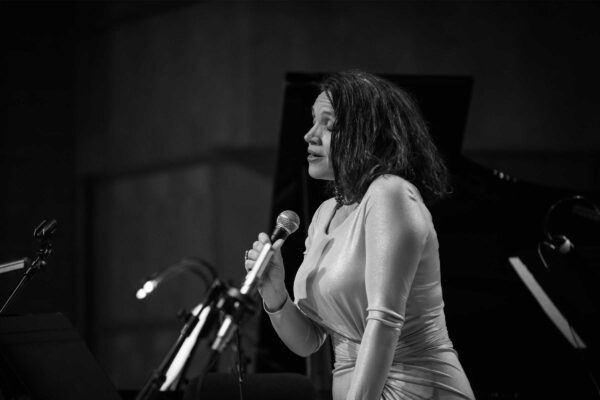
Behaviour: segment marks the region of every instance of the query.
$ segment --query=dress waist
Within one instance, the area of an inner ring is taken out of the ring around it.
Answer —
[[[411,398],[423,398],[474,399],[471,388],[445,330],[441,332],[430,332],[422,342],[407,344],[407,341],[399,340],[394,353],[394,357],[382,392],[381,399],[388,400],[397,400]],[[332,342],[335,354],[335,361],[333,373],[334,385],[334,398],[345,398],[351,381],[360,378],[354,375],[354,369],[361,344],[336,333],[331,333]]]
[[[399,339],[394,351],[394,357],[391,366],[403,364],[413,364],[425,359],[429,361],[435,358],[436,353],[443,351],[453,351],[452,344],[448,337],[446,329],[442,329],[432,332],[418,332]],[[360,343],[334,332],[330,332],[335,356],[334,375],[342,373],[354,368],[360,348]]]

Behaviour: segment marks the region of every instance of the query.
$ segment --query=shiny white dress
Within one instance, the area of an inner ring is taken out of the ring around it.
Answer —
[[[386,176],[375,180],[360,203],[343,222],[329,232],[328,228],[335,211],[336,202],[332,198],[323,203],[313,217],[306,242],[305,258],[294,280],[294,303],[288,299],[280,311],[269,314],[276,330],[280,331],[288,318],[291,325],[295,323],[286,314],[294,313],[296,306],[310,321],[307,328],[294,328],[304,332],[292,333],[292,340],[310,346],[315,352],[324,341],[327,334],[331,335],[335,356],[333,375],[333,400],[346,399],[353,380],[355,386],[367,385],[380,371],[374,370],[364,371],[358,376],[353,371],[368,320],[376,320],[399,332],[394,355],[380,399],[474,399],[472,391],[448,335],[444,316],[437,237],[430,215],[415,187],[397,176]],[[426,229],[418,259],[411,265],[399,265],[378,249],[394,243],[378,225],[392,217],[393,223],[402,224],[404,218],[416,218]],[[395,205],[397,201],[413,202],[405,207]],[[402,215],[406,210],[413,215]],[[360,393],[354,397],[361,398]]]

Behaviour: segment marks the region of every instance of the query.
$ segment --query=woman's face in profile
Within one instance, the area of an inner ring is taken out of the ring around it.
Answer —
[[[329,155],[330,155],[331,132],[335,119],[334,111],[332,105],[325,92],[321,92],[315,101],[312,109],[313,119],[313,123],[312,127],[303,138],[308,143],[308,154],[307,158],[309,166],[307,171],[311,177],[316,179],[333,180],[334,175]]]

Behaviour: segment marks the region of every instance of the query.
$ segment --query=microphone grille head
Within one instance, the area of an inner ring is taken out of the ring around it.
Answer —
[[[288,210],[284,210],[286,211],[281,212],[277,218],[276,225],[280,227],[286,231],[288,235],[294,233],[298,229],[300,221],[299,217],[294,211]]]

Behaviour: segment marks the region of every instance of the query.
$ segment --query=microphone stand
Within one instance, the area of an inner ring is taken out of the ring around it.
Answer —
[[[44,220],[35,228],[33,236],[39,240],[40,244],[34,259],[30,263],[28,258],[23,259],[26,269],[18,283],[0,309],[0,314],[3,314],[9,305],[24,286],[24,284],[32,278],[34,274],[46,266],[48,257],[52,251],[52,245],[50,241],[51,238],[56,229],[57,221],[53,220],[48,223]]]
[[[138,400],[149,400],[157,398],[158,393],[162,391],[176,391],[178,390],[192,355],[197,347],[198,341],[194,343],[188,354],[181,354],[188,349],[182,349],[185,342],[192,334],[197,327],[197,323],[202,323],[197,334],[198,339],[213,335],[214,327],[218,322],[219,311],[218,304],[223,295],[226,288],[225,284],[219,280],[215,279],[204,300],[200,305],[198,310],[188,314],[184,325],[177,340],[171,348],[159,366],[153,373],[151,377],[135,399]],[[166,382],[177,358],[182,356],[186,358],[179,371],[174,372],[175,376],[171,382]],[[214,351],[204,355],[204,373],[206,373],[216,358]],[[165,388],[166,385],[170,387]]]
[[[160,392],[179,390],[181,382],[192,356],[198,347],[198,342],[202,339],[201,351],[203,363],[198,379],[202,380],[214,362],[228,344],[242,317],[254,314],[257,308],[256,303],[249,295],[241,294],[239,290],[234,288],[229,288],[217,278],[208,293],[205,301],[201,303],[200,309],[189,314],[178,338],[160,365],[154,372],[149,380],[137,396],[135,400],[155,400]],[[197,328],[198,323],[202,324],[197,333],[197,339],[192,345],[190,349],[183,348],[185,342]],[[177,358],[186,357],[182,366],[176,366]],[[219,320],[223,313],[225,317],[223,325]]]
[[[200,308],[189,315],[185,325],[178,339],[154,374],[135,400],[153,400],[159,391],[178,390],[185,370],[193,353],[198,345],[198,341],[194,342],[189,350],[185,349],[189,354],[183,355],[186,359],[181,367],[175,366],[176,371],[171,381],[167,383],[168,375],[178,357],[184,343],[195,330],[197,324],[201,321],[201,327],[196,337],[204,339],[202,349],[204,353],[202,369],[199,378],[200,383],[210,368],[212,364],[229,344],[243,317],[254,314],[258,308],[253,297],[258,281],[274,253],[271,243],[267,243],[263,247],[252,268],[248,273],[240,289],[230,288],[216,278],[208,294],[205,302],[201,303]],[[297,230],[299,223],[298,215],[291,211],[285,211],[278,216],[276,229],[271,237],[273,243],[279,239],[285,240],[287,236]],[[219,316],[224,318],[219,322]]]

